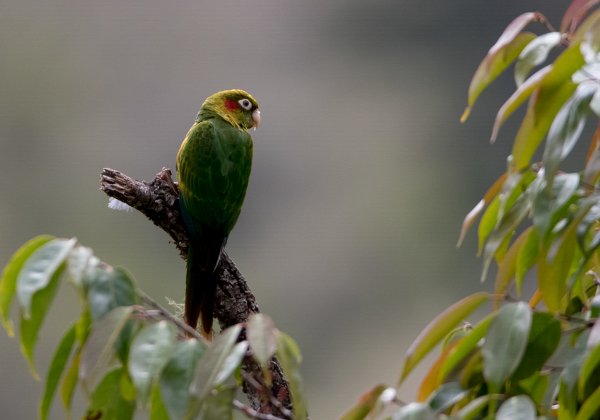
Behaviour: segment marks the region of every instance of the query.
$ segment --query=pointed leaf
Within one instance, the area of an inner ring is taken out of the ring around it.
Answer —
[[[515,274],[516,278],[515,282],[518,295],[521,296],[521,290],[525,275],[534,265],[538,258],[540,250],[539,243],[540,239],[536,230],[532,229],[529,234],[523,245],[520,249],[517,257],[516,268],[516,272]]]
[[[522,15],[513,21],[490,50],[478,67],[469,86],[468,101],[468,105],[461,118],[461,122],[466,121],[472,107],[479,96],[483,91],[491,83],[517,58],[525,46],[536,37],[531,33],[519,33],[524,26],[534,19],[534,14]],[[516,21],[519,25],[514,25]]]
[[[120,367],[106,374],[97,387],[91,397],[90,404],[87,411],[87,418],[92,419],[116,419],[125,420],[133,418],[135,410],[135,402],[124,399],[121,394],[120,389],[121,376],[126,375],[124,368]]]
[[[430,322],[411,345],[406,354],[402,373],[400,379],[401,384],[415,366],[449,333],[484,302],[489,299],[489,294],[482,292],[478,292],[464,298],[451,306],[445,310]]]
[[[164,404],[159,387],[156,385],[152,387],[150,399],[150,420],[170,420],[170,417]],[[178,418],[184,418],[183,417]]]
[[[104,375],[106,371],[115,361],[116,343],[121,333],[125,327],[133,312],[133,307],[117,307],[110,312],[100,320],[93,324],[92,330],[85,346],[81,358],[80,369],[79,375],[83,383],[84,388],[90,393],[95,389],[98,380]]]
[[[31,314],[33,295],[47,287],[54,275],[64,262],[69,253],[76,243],[76,239],[54,239],[36,250],[25,263],[19,273],[17,281],[16,290],[18,299],[25,318],[29,318]]]
[[[237,341],[242,328],[239,324],[227,329],[214,339],[211,345],[202,356],[199,362],[193,377],[190,389],[192,394],[200,401],[206,397],[214,387],[218,385],[228,378],[223,378],[222,372],[229,369],[226,365],[230,356],[234,350]]]
[[[70,413],[70,409],[74,393],[78,380],[79,364],[81,352],[81,348],[79,346],[76,350],[71,360],[71,362],[61,382],[60,395],[63,406],[67,411],[67,413]]]
[[[597,0],[573,0],[572,2],[565,12],[562,19],[560,29],[561,32],[573,32],[585,16],[595,5],[600,2]]]
[[[483,252],[483,267],[481,279],[482,283],[485,279],[491,262],[503,244],[511,238],[515,230],[527,215],[530,209],[530,202],[524,196],[520,196],[514,204],[501,220],[489,236],[485,244]]]
[[[109,266],[100,266],[90,269],[84,278],[84,282],[87,286],[87,296],[90,309],[94,321],[99,320],[102,316],[118,306],[127,306],[134,305],[137,301],[133,283],[127,272],[119,268],[113,268]]]
[[[530,330],[532,314],[527,304],[523,302],[519,302],[506,305],[500,309],[490,326],[482,351],[484,366],[483,373],[491,392],[497,392],[501,389],[504,382],[515,370],[518,366],[525,351]]]
[[[278,330],[277,333],[277,350],[276,354],[289,385],[292,403],[294,410],[294,419],[303,420],[307,418],[305,401],[304,400],[302,379],[300,375],[299,369],[302,358],[297,343],[291,337]]]
[[[159,383],[161,396],[164,404],[171,418],[176,419],[184,418],[187,411],[190,400],[190,394],[189,389],[198,361],[205,351],[207,347],[201,342],[194,339],[190,339],[185,341],[176,343],[170,359],[162,370]]]
[[[45,420],[48,418],[48,414],[61,377],[69,359],[76,338],[75,331],[75,325],[72,325],[64,336],[56,349],[49,368],[46,378],[43,395],[41,401],[39,412],[40,419]]]
[[[551,32],[539,36],[528,44],[521,52],[515,67],[515,79],[517,86],[522,85],[527,76],[534,67],[544,62],[548,56],[549,52],[561,42],[562,36],[560,32]]]
[[[505,294],[513,278],[515,277],[517,264],[517,260],[522,248],[533,230],[533,227],[529,227],[524,231],[523,231],[510,247],[498,265],[498,270],[495,283],[494,292],[497,296],[496,300],[499,301]]]
[[[575,347],[568,355],[567,363],[560,376],[558,399],[560,401],[559,408],[559,418],[575,418],[579,405],[577,393],[578,378],[580,371],[587,349],[588,333],[582,333],[575,343]],[[565,339],[569,339],[572,337],[566,336]]]
[[[539,70],[521,84],[517,89],[501,107],[496,115],[490,141],[492,144],[496,141],[500,128],[508,118],[511,115],[526,101],[539,86],[551,69],[552,65],[549,65]]]
[[[526,168],[542,140],[547,133],[556,115],[562,106],[575,91],[576,86],[571,80],[572,74],[584,64],[584,60],[578,45],[572,45],[555,60],[551,70],[545,75],[537,91],[531,99],[525,116],[514,141],[512,152],[516,169],[520,170]]]
[[[488,406],[491,400],[499,399],[499,396],[491,394],[487,394],[477,398],[471,401],[466,405],[458,412],[457,417],[461,420],[473,420],[479,418],[480,413]]]
[[[600,409],[600,388],[596,388],[594,392],[584,402],[577,414],[574,420],[586,420],[594,418],[597,414]]]
[[[378,400],[380,396],[387,388],[385,385],[379,384],[361,396],[355,406],[345,413],[339,420],[364,420],[372,411],[375,407]]]
[[[497,195],[501,189],[507,177],[506,172],[498,178],[486,192],[484,196],[468,214],[466,215],[462,225],[461,230],[457,244],[457,247],[460,247],[465,237],[467,232],[479,215],[483,210]]]
[[[153,383],[158,378],[161,371],[168,361],[172,353],[175,336],[175,332],[171,324],[165,321],[161,321],[155,324],[149,325],[140,330],[134,339],[130,350],[128,372],[138,392],[139,398],[144,405]]]
[[[515,381],[529,377],[535,372],[540,370],[557,348],[560,342],[561,336],[561,326],[559,321],[551,314],[544,312],[535,312],[532,317],[531,326],[525,352],[518,367],[513,374],[511,379]]]
[[[597,182],[600,175],[600,123],[598,123],[588,150],[586,157],[586,163],[583,176],[583,183],[589,186],[594,186]]]
[[[441,385],[436,392],[431,397],[428,402],[431,409],[438,413],[442,413],[464,399],[469,394],[469,390],[465,390],[458,382],[449,382]]]
[[[441,353],[432,365],[424,377],[418,389],[416,400],[418,402],[425,402],[430,396],[433,393],[439,388],[442,383],[440,372],[441,367],[444,365],[449,354],[451,353],[455,346],[459,344],[461,340],[459,339],[451,343],[444,347]]]
[[[549,188],[545,180],[541,185],[539,189],[529,191],[533,197],[533,223],[537,231],[542,238],[546,238],[550,231],[558,221],[567,217],[568,206],[576,195],[580,182],[579,173],[559,174]]]
[[[490,325],[496,314],[497,313],[492,313],[479,322],[470,332],[470,333],[459,340],[455,346],[451,349],[439,370],[440,382],[444,381],[449,374],[477,348],[478,344],[488,331]]]
[[[596,85],[582,84],[581,83],[573,95],[564,105],[557,114],[549,129],[543,159],[546,179],[549,185],[550,185],[563,160],[571,151],[579,138],[584,127],[589,110],[589,105],[593,95],[597,90]]]
[[[590,345],[588,340],[588,350],[584,357],[578,379],[578,393],[583,396],[588,382],[600,364],[600,344]],[[596,320],[595,326],[600,324]]]
[[[34,238],[26,243],[14,253],[10,260],[3,270],[0,280],[0,314],[3,325],[9,336],[14,335],[12,323],[10,320],[10,309],[13,298],[16,292],[17,282],[18,276],[26,262],[33,253],[53,239],[53,236],[42,235]]]
[[[524,395],[520,395],[518,396],[512,397],[505,401],[500,407],[496,415],[496,420],[536,420],[537,418],[536,408],[530,398]]]
[[[64,264],[62,264],[55,270],[53,270],[53,274],[49,281],[44,288],[39,290],[32,296],[30,305],[32,309],[30,316],[26,317],[22,311],[20,318],[20,344],[21,350],[31,369],[33,375],[36,379],[40,379],[34,365],[34,352],[38,337],[39,331],[44,321],[50,305],[52,303],[58,287],[60,278],[64,270]],[[17,283],[17,291],[20,286]],[[31,258],[35,258],[35,254]]]

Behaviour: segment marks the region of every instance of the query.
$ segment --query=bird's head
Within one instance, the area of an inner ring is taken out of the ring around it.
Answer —
[[[208,97],[203,104],[198,115],[198,120],[211,117],[218,116],[237,128],[245,130],[258,127],[260,123],[260,112],[256,100],[248,93],[242,90],[236,89],[218,92]]]

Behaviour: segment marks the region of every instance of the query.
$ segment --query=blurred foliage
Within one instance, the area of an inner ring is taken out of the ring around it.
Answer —
[[[586,120],[600,117],[600,10],[597,1],[574,0],[567,9],[558,30],[539,12],[522,14],[510,23],[476,70],[469,89],[468,105],[461,119],[465,121],[479,95],[513,64],[516,89],[497,113],[492,135],[493,142],[500,128],[511,114],[528,99],[527,108],[513,143],[506,170],[465,218],[458,245],[479,216],[478,247],[483,260],[482,281],[486,279],[493,263],[497,266],[493,293],[475,293],[463,299],[440,314],[422,331],[407,352],[398,387],[422,359],[441,343],[441,350],[421,382],[415,402],[407,404],[399,401],[396,388],[379,385],[369,392],[344,416],[344,420],[371,418],[414,419],[454,418],[459,419],[536,419],[540,418],[589,419],[600,417],[600,274],[600,192],[600,124],[589,140],[587,156],[577,172],[563,171],[564,162],[582,136]],[[492,301],[494,311],[473,325],[464,320],[485,301]],[[549,33],[537,35],[522,30],[534,21],[543,24]],[[522,290],[533,283],[533,293],[528,300]],[[540,161],[532,160],[545,139]],[[545,68],[533,69],[547,61]]]
[[[301,358],[297,344],[288,336],[277,329],[269,318],[261,314],[252,315],[246,326],[236,325],[224,331],[210,344],[199,336],[182,341],[186,332],[181,325],[154,308],[146,308],[130,276],[123,270],[114,268],[99,260],[90,249],[71,240],[40,236],[29,241],[18,250],[6,267],[0,280],[0,314],[5,329],[10,335],[14,334],[10,313],[12,301],[17,299],[19,310],[19,338],[23,355],[27,360],[34,376],[38,377],[33,357],[38,335],[61,278],[65,276],[76,289],[82,304],[81,314],[66,331],[55,351],[47,373],[43,395],[39,408],[39,419],[47,419],[53,399],[59,391],[67,419],[72,416],[72,398],[76,385],[82,386],[89,402],[84,419],[124,420],[134,418],[136,410],[145,410],[152,419],[232,419],[235,408],[253,419],[261,416],[235,398],[242,391],[241,366],[246,357],[254,359],[262,369],[264,376],[253,379],[262,398],[272,398],[269,365],[273,357],[277,356],[288,382],[294,409],[293,414],[281,406],[285,418],[305,419],[306,415],[301,379],[298,372]],[[244,328],[246,340],[240,335]]]

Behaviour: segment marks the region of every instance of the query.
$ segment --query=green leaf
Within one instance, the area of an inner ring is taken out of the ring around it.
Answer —
[[[512,397],[505,401],[500,407],[496,415],[496,420],[537,420],[536,408],[530,398],[524,395],[520,395],[518,396]]]
[[[406,405],[392,415],[392,420],[436,420],[436,415],[427,405],[420,403],[413,402]]]
[[[550,187],[563,159],[568,156],[579,138],[584,128],[589,109],[590,102],[594,94],[597,90],[597,85],[582,84],[578,86],[573,95],[562,107],[558,112],[549,129],[543,158],[544,172],[548,184]]]
[[[469,390],[465,390],[458,382],[450,382],[441,385],[434,394],[432,394],[428,401],[430,408],[437,413],[442,413],[462,400],[469,394]]]
[[[96,387],[96,383],[114,361],[117,340],[125,327],[133,312],[133,307],[117,307],[111,311],[99,321],[93,324],[92,330],[82,354],[79,375],[83,383],[85,389],[90,393]]]
[[[387,388],[384,384],[379,384],[361,396],[356,404],[338,420],[364,420],[372,411],[375,408],[380,396]]]
[[[34,365],[34,352],[38,337],[39,332],[47,313],[49,307],[52,302],[58,287],[60,278],[64,270],[64,264],[61,264],[57,269],[53,271],[53,275],[43,289],[38,290],[33,296],[31,300],[31,306],[33,310],[28,318],[22,311],[20,318],[20,347],[22,352],[30,367],[32,373],[35,378],[40,379]],[[20,288],[17,283],[17,290]],[[31,258],[35,258],[35,254]],[[28,265],[26,263],[24,269]]]
[[[481,278],[482,283],[485,279],[490,265],[494,257],[501,247],[513,234],[515,230],[527,215],[530,209],[530,203],[525,196],[520,196],[514,204],[501,220],[489,236],[485,244],[483,254],[483,268]]]
[[[578,379],[578,392],[581,396],[585,395],[585,391],[589,381],[596,369],[600,364],[600,345],[596,345],[596,346],[589,349],[583,361]]]
[[[67,413],[70,413],[70,409],[74,393],[78,380],[79,365],[81,353],[81,347],[78,347],[75,352],[65,375],[62,380],[60,391],[60,396],[64,407],[67,411]]]
[[[69,359],[76,338],[75,329],[75,325],[72,325],[64,336],[56,349],[49,368],[46,378],[44,390],[39,409],[39,415],[41,420],[47,420],[52,401],[55,395],[60,379]]]
[[[492,321],[496,315],[496,313],[492,313],[479,322],[470,332],[469,334],[460,339],[460,340],[451,350],[440,368],[440,381],[442,381],[462,362],[477,348],[478,344],[487,332]]]
[[[544,62],[552,49],[560,44],[562,37],[561,32],[551,32],[539,36],[530,42],[521,52],[515,66],[515,81],[518,86],[522,85],[530,71],[536,66]]]
[[[498,395],[488,394],[479,397],[471,401],[460,410],[457,414],[457,418],[461,420],[471,420],[478,419],[481,412],[489,405],[490,401],[494,400],[499,399]]]
[[[519,250],[517,258],[515,276],[515,283],[518,296],[521,294],[521,290],[525,275],[536,263],[539,255],[540,249],[539,245],[540,241],[539,235],[535,229],[532,229],[523,245]]]
[[[190,400],[190,394],[189,389],[197,364],[198,360],[206,350],[206,346],[200,341],[194,339],[190,339],[185,341],[176,343],[170,358],[161,373],[159,383],[161,396],[164,404],[171,418],[176,419],[184,418],[187,411]]]
[[[538,288],[548,309],[555,312],[559,312],[563,305],[563,299],[566,293],[566,285],[573,258],[575,254],[576,246],[576,231],[573,227],[574,221],[560,238],[553,258],[549,257],[546,250],[543,251],[538,261]]]
[[[516,369],[512,376],[512,380],[517,380],[527,378],[535,372],[540,370],[559,345],[561,336],[561,327],[560,323],[552,314],[544,312],[533,313],[526,349],[519,365]]]
[[[460,247],[469,229],[486,206],[497,196],[504,184],[507,177],[506,173],[500,176],[485,193],[484,196],[465,217],[462,224],[457,245],[457,247]]]
[[[501,299],[500,296],[504,296],[513,278],[515,277],[517,264],[517,260],[522,248],[533,230],[533,228],[529,227],[519,235],[519,237],[515,240],[499,263],[494,289],[494,293]],[[520,293],[520,288],[517,292]]]
[[[549,232],[559,220],[566,218],[567,207],[575,197],[578,188],[580,184],[580,177],[578,173],[559,174],[554,181],[552,186],[548,187],[548,181],[541,183],[539,187],[535,191],[529,190],[533,196],[533,223],[542,238],[546,238]]]
[[[232,360],[230,357],[236,348],[236,343],[242,328],[240,325],[234,325],[223,332],[215,338],[211,345],[204,353],[200,359],[192,380],[190,390],[197,400],[202,401],[211,391],[215,387],[224,382],[227,378],[237,367],[234,362],[240,362],[237,360]]]
[[[469,86],[468,105],[461,118],[461,123],[467,119],[471,109],[481,92],[503,72],[519,55],[525,46],[535,38],[535,35],[531,33],[521,33],[522,29],[531,22],[543,18],[539,13],[524,13],[516,18],[511,22],[497,41],[491,48],[483,60],[478,67]]]
[[[16,292],[24,318],[30,318],[32,305],[33,296],[38,292],[44,289],[48,286],[55,274],[63,264],[69,253],[76,243],[76,239],[53,239],[36,250],[25,263],[20,271],[17,279]]]
[[[496,115],[490,141],[492,144],[496,141],[500,128],[509,117],[526,101],[539,86],[553,66],[549,65],[539,70],[526,80],[505,102],[500,108]]]
[[[271,359],[275,353],[277,346],[275,334],[275,327],[271,318],[266,315],[258,313],[251,316],[248,321],[247,326],[247,339],[254,358],[259,364],[262,370],[264,376],[268,384],[270,384],[270,375],[269,364]]]
[[[151,396],[150,420],[170,420],[169,413],[168,415],[167,409],[161,397],[161,393],[159,387],[155,385],[152,387]],[[177,418],[183,418],[183,416]]]
[[[483,215],[478,227],[478,255],[483,251],[485,242],[496,226],[497,225],[500,206],[501,201],[499,197],[495,197],[492,201]]]
[[[545,75],[536,93],[530,102],[525,116],[514,141],[512,152],[516,169],[520,170],[526,168],[561,107],[569,98],[575,90],[576,84],[571,81],[571,75],[585,63],[578,44],[571,44],[555,61],[550,71]]]
[[[133,418],[135,411],[135,401],[130,401],[122,397],[120,384],[122,376],[126,375],[125,368],[119,367],[107,373],[97,387],[92,395],[86,418],[108,420],[125,420]]]
[[[482,292],[477,292],[462,299],[445,310],[430,322],[411,345],[406,354],[402,373],[399,381],[401,384],[415,366],[448,334],[461,322],[484,302],[489,299],[489,294]]]
[[[558,399],[560,401],[559,408],[559,418],[574,418],[577,412],[579,404],[578,403],[577,392],[578,378],[587,348],[587,343],[589,334],[585,332],[579,336],[576,342],[575,347],[568,355],[567,364],[561,373],[559,386]],[[562,339],[568,339],[571,337],[565,337]]]
[[[175,336],[175,332],[171,324],[164,321],[157,322],[159,323],[149,325],[141,329],[135,337],[131,345],[128,369],[129,374],[138,392],[139,398],[143,404],[145,404],[154,381],[158,378],[160,373],[169,360],[172,354]]]
[[[600,408],[600,388],[596,388],[594,392],[584,402],[576,416],[574,420],[586,420],[594,418],[597,415]]]
[[[12,321],[10,319],[10,309],[12,301],[16,291],[17,281],[19,274],[26,262],[31,256],[36,251],[54,238],[45,234],[34,238],[26,243],[14,253],[10,260],[3,270],[0,280],[0,314],[3,325],[9,336],[14,336]]]
[[[206,419],[233,420],[233,400],[237,389],[233,387],[226,387],[212,392],[206,399],[202,406],[201,414],[200,418]]]
[[[538,406],[543,406],[545,397],[547,392],[550,381],[550,373],[543,372],[541,369],[526,378],[518,382],[517,393],[523,393],[528,395],[534,402]],[[550,390],[554,392],[556,385]]]
[[[505,305],[500,309],[491,324],[482,351],[484,366],[483,373],[491,392],[498,392],[507,378],[513,373],[518,366],[526,349],[532,318],[531,310],[525,302],[518,302]]]
[[[105,266],[99,266],[93,268],[87,272],[83,283],[87,285],[87,297],[92,317],[94,321],[98,320],[104,315],[113,309],[119,306],[128,306],[133,305],[137,302],[134,285],[128,273],[122,269]]]
[[[292,403],[294,410],[294,419],[303,420],[307,418],[306,407],[303,394],[303,390],[302,379],[300,375],[299,369],[302,358],[297,343],[289,336],[278,330],[277,333],[277,350],[276,354],[281,365],[284,374],[288,382],[290,390]]]

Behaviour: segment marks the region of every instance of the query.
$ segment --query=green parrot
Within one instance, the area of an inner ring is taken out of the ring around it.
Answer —
[[[256,100],[245,91],[236,89],[218,92],[208,97],[202,105],[195,122],[186,135],[177,154],[177,165],[180,209],[190,240],[187,263],[184,321],[195,330],[200,316],[203,336],[211,338],[216,288],[218,279],[215,272],[223,249],[240,213],[250,176],[253,150],[253,142],[248,130],[260,124],[260,113]]]

